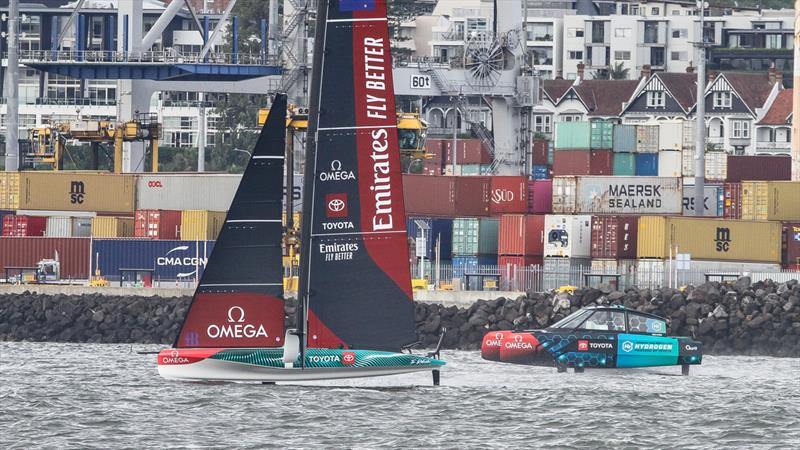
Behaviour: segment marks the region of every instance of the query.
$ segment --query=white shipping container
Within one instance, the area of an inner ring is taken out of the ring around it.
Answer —
[[[659,177],[682,177],[682,152],[679,150],[663,150],[659,152],[658,165],[658,173]]]
[[[545,220],[545,228],[544,257],[548,256],[578,258],[586,258],[590,257],[591,239],[591,215],[546,215]]]
[[[683,121],[676,120],[672,121],[663,121],[659,122],[659,150],[676,150],[680,151],[683,147],[684,138],[683,137]]]
[[[663,178],[659,177],[625,176],[566,176],[553,178],[553,195],[552,200],[553,212],[566,214],[581,213],[604,214],[658,214],[662,215],[673,214],[680,214],[682,210],[682,179],[678,177]]]
[[[544,272],[543,283],[543,288],[546,290],[556,289],[563,286],[583,286],[583,274],[591,272],[591,263],[589,259],[585,258],[577,258],[573,257],[569,258],[561,257],[544,257],[543,272]]]
[[[704,185],[704,211],[703,216],[710,217],[721,217],[723,213],[723,191],[722,186],[714,185]],[[683,191],[683,210],[682,214],[685,216],[695,216],[694,185],[684,184]]]
[[[56,216],[58,217],[48,217],[47,219],[45,236],[49,237],[72,237],[73,225],[73,221],[72,217]]]
[[[637,125],[637,153],[656,153],[659,149],[659,127],[656,123],[652,125]]]
[[[727,177],[727,153],[715,151],[716,152],[705,152],[705,178],[711,180],[724,181]]]
[[[241,174],[181,174],[173,173],[171,174],[146,174],[138,176],[136,190],[136,209],[198,210],[228,211],[241,179]],[[295,174],[294,179],[293,197],[295,201],[295,210],[299,212],[302,189],[302,176]]]
[[[683,149],[691,148],[693,149],[695,145],[695,137],[694,133],[695,125],[695,120],[683,120]]]
[[[72,224],[72,237],[90,237],[91,233],[92,217],[74,217]]]

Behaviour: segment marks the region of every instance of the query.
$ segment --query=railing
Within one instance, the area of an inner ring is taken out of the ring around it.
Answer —
[[[200,57],[200,53],[182,53],[172,49],[167,50],[138,52],[83,50],[43,50],[21,51],[19,57],[21,63],[30,62],[78,62],[101,63],[125,63],[164,64],[224,64],[247,65],[267,65],[274,66],[279,65],[279,58],[274,55],[267,56],[257,53],[239,53],[235,55],[231,53],[209,53],[204,57]]]
[[[791,142],[784,142],[762,141],[757,141],[756,144],[757,149],[762,150],[778,150],[785,151],[791,149]]]
[[[215,103],[210,101],[188,100],[162,100],[162,107],[187,107],[196,108],[202,106],[208,108],[214,107]]]
[[[35,105],[44,105],[83,106],[115,106],[117,103],[116,99],[103,99],[81,98],[35,98]]]
[[[749,276],[754,281],[762,281],[768,279],[778,282],[785,282],[791,280],[800,280],[800,272],[787,270],[783,271],[766,272],[692,270],[665,271],[661,268],[649,270],[638,269],[634,267],[622,273],[611,271],[594,270],[584,266],[567,270],[554,270],[539,265],[531,266],[512,266],[484,265],[473,267],[454,266],[450,264],[441,264],[437,270],[430,260],[426,260],[422,272],[422,277],[428,280],[431,289],[520,291],[544,292],[565,286],[586,287],[598,287],[602,284],[606,284],[615,289],[677,287],[689,285],[700,285],[708,281],[721,281],[721,275],[730,280],[742,276]],[[411,269],[412,278],[420,278],[420,265],[418,261],[412,264]]]

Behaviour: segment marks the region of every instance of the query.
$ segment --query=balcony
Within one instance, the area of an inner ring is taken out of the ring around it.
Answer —
[[[724,137],[722,136],[719,136],[715,137],[706,137],[707,144],[718,145],[723,145],[724,143]]]
[[[756,150],[759,152],[787,153],[791,151],[791,142],[785,142],[763,141],[756,141]]]

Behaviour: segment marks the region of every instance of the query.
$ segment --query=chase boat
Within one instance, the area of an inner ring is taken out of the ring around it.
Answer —
[[[688,375],[690,366],[700,364],[702,360],[702,343],[687,337],[672,337],[666,335],[667,325],[665,318],[619,306],[589,306],[581,309],[545,329],[518,332],[508,331],[491,331],[484,336],[481,350],[483,359],[529,365],[555,366],[561,373],[570,367],[580,373],[586,368],[626,368],[681,365],[683,375]]]
[[[284,330],[282,246],[282,207],[286,130],[287,96],[276,95],[214,248],[205,267],[174,346],[158,353],[158,372],[165,378],[194,381],[256,381],[265,383],[367,377],[431,370],[436,385],[442,364],[437,351],[426,356],[401,352],[416,340],[396,116],[385,0],[320,0],[318,9],[306,154],[297,329]],[[332,170],[347,174],[339,177],[321,176]]]

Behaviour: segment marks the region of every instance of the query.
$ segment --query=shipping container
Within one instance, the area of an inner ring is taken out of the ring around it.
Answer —
[[[682,124],[683,128],[683,149],[692,148],[696,145],[694,132],[695,126],[695,120],[684,120]]]
[[[20,172],[6,172],[0,171],[0,210],[14,210],[19,209],[20,205]]]
[[[683,121],[676,120],[674,121],[659,121],[659,150],[669,150],[680,151],[683,147]]]
[[[525,288],[534,277],[539,273],[525,269],[535,266],[540,269],[543,264],[543,260],[542,256],[522,256],[502,255],[498,257],[498,267],[500,286],[500,290],[520,290]]]
[[[489,169],[489,165],[477,164],[459,164],[455,168],[455,172],[453,172],[453,168],[450,169],[451,173],[462,176],[474,176],[485,175]]]
[[[581,149],[586,150],[590,149],[591,139],[591,124],[588,122],[556,122],[555,145],[555,150],[572,150]]]
[[[446,140],[447,139],[426,138],[425,141],[425,146],[426,152],[432,156],[427,160],[432,161],[439,163],[443,162],[444,153],[443,147]]]
[[[431,175],[438,176],[443,174],[443,162],[426,159],[422,163],[422,168],[419,174],[426,175]],[[416,171],[411,173],[417,173]]]
[[[715,181],[724,181],[727,176],[727,153],[714,151],[716,152],[705,152],[705,179]]]
[[[772,263],[764,263],[704,260],[691,260],[685,265],[686,269],[677,270],[674,262],[657,259],[639,259],[637,266],[636,280],[638,287],[652,287],[667,286],[671,281],[673,285],[684,286],[690,284],[699,285],[705,283],[705,273],[728,273],[751,274],[755,272],[775,272],[780,271],[781,265]],[[713,281],[719,281],[719,278],[712,278]]]
[[[2,237],[0,241],[0,271],[0,278],[6,278],[6,269],[12,267],[22,267],[29,268],[36,267],[38,262],[45,259],[58,259],[60,264],[60,271],[61,279],[66,280],[72,279],[84,280],[89,278],[89,258],[90,238],[56,238],[34,237]],[[15,275],[19,272],[9,271],[9,275]]]
[[[592,216],[591,244],[591,258],[598,258],[623,259],[632,259],[636,258],[636,248],[638,228],[638,216]]]
[[[216,240],[224,222],[227,213],[223,212],[202,210],[184,210],[181,216],[181,230],[180,234],[183,240],[197,240],[201,241],[208,240]]]
[[[19,190],[20,189],[19,209],[74,211],[92,211],[114,213],[133,213],[134,207],[136,180],[134,175],[90,172],[44,171],[20,172]]]
[[[741,219],[741,183],[735,182],[737,183],[723,183],[723,217],[730,219]]]
[[[614,125],[613,138],[613,148],[614,152],[632,153],[636,153],[637,135],[637,130],[635,125],[624,125],[619,124]]]
[[[636,125],[636,129],[637,143],[636,148],[638,153],[657,153],[659,150],[659,125]]]
[[[545,234],[544,241],[544,256],[570,257],[577,258],[588,258],[591,254],[591,216],[587,215],[546,215],[544,230]]]
[[[744,261],[779,263],[781,259],[781,226],[779,222],[672,217],[642,216],[639,221],[639,228],[637,244],[637,253],[639,258],[669,258],[670,250],[690,254],[692,259],[705,260]]]
[[[756,220],[800,221],[800,181],[743,181],[742,186],[742,219]]]
[[[403,175],[403,188],[406,214],[410,215],[435,216],[452,216],[456,215],[455,198],[455,177],[443,176]]]
[[[91,236],[91,225],[92,217],[87,217],[54,216],[47,218],[45,236],[50,237],[87,237]]]
[[[121,269],[142,269],[153,270],[153,281],[183,280],[190,281],[200,277],[213,248],[214,241],[159,240],[145,239],[96,239],[92,241],[91,259],[92,274],[97,267],[96,263],[99,259],[99,267],[103,276],[112,281],[119,281]]]
[[[528,212],[535,214],[546,214],[552,212],[552,179],[547,180],[533,180],[528,182],[529,192],[528,196],[529,200],[529,205]]]
[[[574,257],[570,258],[562,257],[544,257],[543,268],[544,273],[543,280],[543,286],[545,290],[557,289],[563,286],[574,286],[579,287],[583,285],[583,275],[591,271],[591,261],[587,258],[578,258]]]
[[[569,151],[556,151],[554,155],[554,162],[552,170],[554,176],[579,175],[589,175],[591,172],[591,150],[571,150]]]
[[[724,209],[724,190],[722,185],[704,185],[704,211],[703,216],[710,217],[722,217]],[[683,210],[682,214],[685,216],[695,216],[695,194],[694,185],[690,185],[684,184],[683,189]]]
[[[658,166],[659,158],[658,153],[638,153],[636,156],[636,176],[658,176],[659,172]]]
[[[134,237],[143,237],[155,239],[165,239],[176,240],[180,238],[181,215],[181,211],[173,210],[150,210],[142,209],[136,211],[134,217]]]
[[[636,273],[639,260],[633,259],[592,259],[591,264],[591,274],[617,274],[626,277],[631,276],[628,280],[632,280],[632,278]],[[629,283],[622,283],[623,287]]]
[[[527,177],[519,176],[494,176],[490,178],[491,193],[490,191],[490,211],[491,215],[522,213],[528,212],[528,181]]]
[[[454,256],[452,260],[453,272],[454,278],[460,278],[463,282],[466,275],[476,274],[479,266],[493,266],[497,265],[498,259],[496,255],[482,255],[480,256]],[[481,277],[471,277],[469,289],[474,290],[480,290],[482,282]]]
[[[663,150],[658,153],[658,177],[682,177],[682,155],[681,151]]]
[[[489,205],[490,177],[476,177],[455,177],[455,215],[462,216],[489,216]],[[427,196],[431,193],[425,193]]]
[[[135,232],[135,222],[134,218],[126,217],[104,216],[93,217],[91,224],[91,236],[94,238],[118,238],[133,237]]]
[[[44,236],[47,224],[47,218],[39,216],[15,215],[6,215],[3,217],[2,232],[2,237],[17,237]]]
[[[786,181],[791,180],[791,157],[787,155],[763,156],[745,155],[739,156],[727,155],[727,163],[726,180],[730,182],[753,181]]]
[[[457,152],[455,162],[458,164],[489,164],[491,161],[491,156],[488,151],[484,148],[480,140],[475,138],[464,139],[459,137],[456,141]],[[444,152],[444,161],[448,164],[454,163],[452,151],[453,145],[452,139],[444,139],[440,141]]]
[[[682,159],[682,165],[681,172],[683,177],[695,177],[695,164],[694,153],[695,153],[693,148],[685,148],[681,151]]]
[[[591,131],[590,144],[590,149],[612,149],[614,144],[613,140],[614,136],[614,124],[606,121],[590,121],[590,127]]]
[[[632,153],[615,153],[613,160],[613,176],[636,176],[636,155]]]
[[[549,166],[545,165],[533,165],[532,168],[532,178],[537,180],[546,179],[550,179],[552,176],[551,171]]]
[[[510,214],[500,217],[498,236],[498,254],[503,255],[535,256],[542,257],[544,248],[544,215],[532,215]]]
[[[613,158],[614,154],[612,150],[608,149],[591,150],[590,163],[590,175],[607,176],[613,175]]]
[[[680,214],[682,210],[682,178],[646,177],[589,177],[554,177],[553,182],[553,212],[562,213],[630,214]]]
[[[789,266],[795,266],[800,265],[800,222],[793,223],[783,223],[783,238],[782,261],[783,264]]]
[[[452,253],[452,237],[453,219],[422,217],[407,217],[407,232],[409,237],[415,241],[421,236],[419,223],[428,228],[424,230],[425,244],[425,258],[436,258],[435,250],[438,241],[441,260],[449,260]]]
[[[534,140],[532,144],[532,151],[531,160],[533,165],[546,166],[550,164],[548,156],[549,150],[549,141],[545,140]]]
[[[485,255],[496,255],[498,247],[498,237],[499,221],[495,218],[457,218],[453,220],[452,254],[460,256]]]

